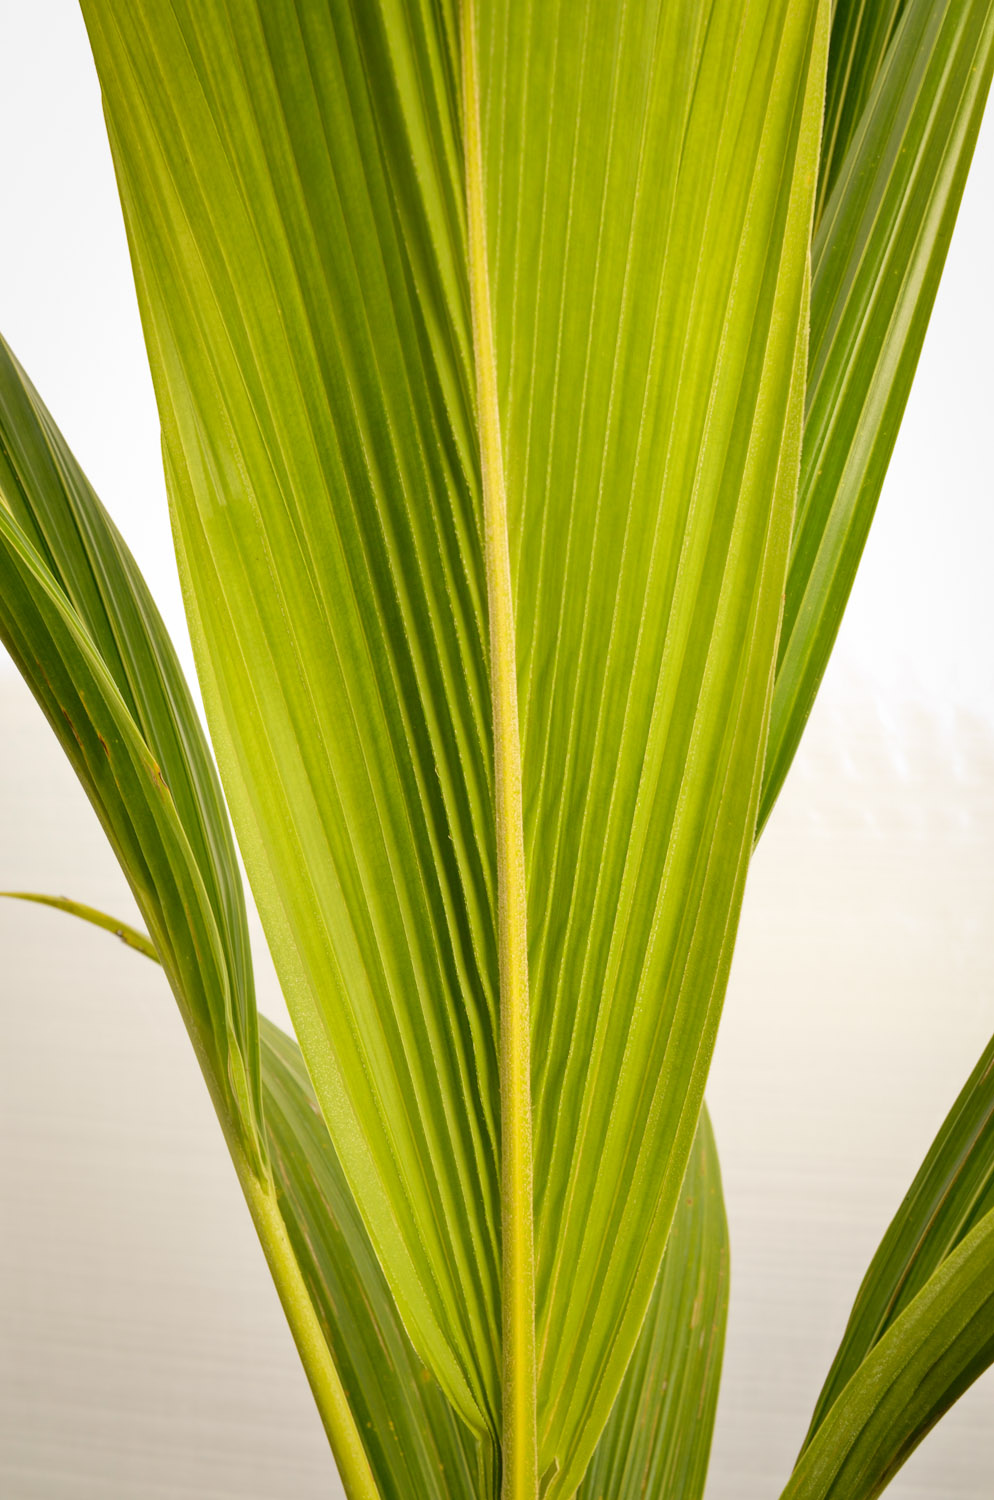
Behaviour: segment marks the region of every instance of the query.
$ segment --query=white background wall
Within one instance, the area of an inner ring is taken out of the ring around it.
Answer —
[[[946,1109],[994,1026],[994,588],[994,490],[989,441],[994,411],[994,117],[984,129],[914,392],[839,646],[799,762],[755,862],[711,1090],[733,1235],[733,1306],[710,1494],[716,1500],[777,1496],[864,1266]],[[51,913],[2,908],[0,921],[0,1204],[0,1493],[30,1500],[318,1496],[332,1483],[323,1440],[174,1013],[152,966]],[[4,225],[0,240],[0,325],[128,539],[190,667],[158,456],[157,424],[92,64],[73,0],[0,0],[0,138]],[[86,805],[11,667],[0,664],[0,882],[68,892],[127,914],[127,894]],[[994,1459],[994,1383],[986,1376],[918,1453],[889,1493],[970,1500],[988,1496]],[[264,1003],[280,1006],[270,975],[263,976]]]

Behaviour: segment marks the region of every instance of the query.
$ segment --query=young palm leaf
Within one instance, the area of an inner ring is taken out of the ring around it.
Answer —
[[[840,620],[907,396],[991,77],[994,31],[991,0],[838,1],[828,56],[828,0],[512,6],[507,0],[370,0],[370,4],[82,0],[102,86],[162,423],[173,522],[204,694],[237,831],[304,1054],[267,1026],[261,1060],[238,871],[214,772],[162,627],[130,558],[7,350],[0,361],[0,628],[88,789],[134,889],[152,941],[63,898],[39,898],[109,927],[163,961],[192,1034],[352,1496],[503,1492],[523,1497],[699,1495],[706,1467],[724,1317],[725,1245],[716,1158],[701,1104],[750,851],[791,761]],[[984,1141],[970,1098],[931,1156],[875,1265],[788,1494],[872,1494],[990,1354]],[[972,1129],[968,1154],[982,1188],[921,1224],[937,1174]]]
[[[317,1096],[369,1233],[418,1352],[474,1430],[501,1436],[507,1494],[572,1494],[608,1417],[652,1295],[696,1126],[753,831],[798,457],[808,262],[828,7],[730,4],[531,6],[136,4],[86,0],[165,435],[167,477],[205,699],[234,820]],[[532,1227],[530,1103],[534,1108],[535,1221]]]

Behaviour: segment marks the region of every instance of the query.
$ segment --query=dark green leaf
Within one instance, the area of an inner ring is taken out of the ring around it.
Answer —
[[[803,1452],[781,1500],[874,1500],[930,1429],[994,1358],[994,1212],[988,1212],[953,1250],[885,1332],[848,1381]]]
[[[258,1159],[260,1089],[254,989],[240,876],[216,774],[173,648],[133,559],[62,438],[53,420],[7,346],[0,339],[0,634],[55,730],[100,818],[131,886],[214,1087],[228,1102],[232,1119],[241,1121],[249,1156]]]
[[[994,1044],[992,1040],[940,1129],[919,1172],[890,1225],[869,1268],[854,1305],[840,1348],[819,1398],[806,1442],[810,1441],[846,1385],[876,1343],[982,1217],[994,1209]]]

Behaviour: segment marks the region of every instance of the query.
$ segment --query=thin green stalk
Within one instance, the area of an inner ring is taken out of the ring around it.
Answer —
[[[538,1490],[536,1391],[530,1032],[527,949],[527,920],[515,642],[506,506],[488,268],[474,0],[464,0],[461,17],[469,268],[481,454],[495,768],[500,988],[501,1198],[502,1269],[502,1500],[535,1500]]]
[[[261,1178],[253,1171],[236,1132],[222,1108],[217,1109],[227,1144],[277,1291],[316,1402],[348,1500],[381,1500],[365,1449],[337,1369],[287,1233],[271,1177]]]
[[[211,1058],[193,1019],[182,1006],[181,1012],[286,1317],[312,1391],[348,1500],[382,1500],[340,1377],[291,1244],[268,1167],[264,1167],[262,1176],[255,1170],[243,1146],[241,1132],[217,1083]],[[159,953],[143,933],[81,904],[24,893],[1,893],[51,905],[115,933],[130,946],[161,964]]]
[[[256,1172],[243,1146],[241,1132],[219,1087],[210,1054],[192,1016],[181,1005],[181,1012],[275,1285],[317,1405],[348,1500],[381,1500],[351,1408],[288,1236],[268,1166]],[[63,898],[25,892],[0,892],[0,896],[51,906],[115,934],[130,947],[161,964],[161,957],[145,933],[91,907]]]

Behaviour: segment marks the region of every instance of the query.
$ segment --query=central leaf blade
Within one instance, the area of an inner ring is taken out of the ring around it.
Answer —
[[[699,1114],[754,829],[798,461],[805,355],[807,269],[829,7],[818,0],[593,1],[577,7],[479,0],[473,11],[442,0],[171,0],[83,0],[108,116],[160,411],[175,533],[208,715],[239,838],[314,1088],[379,1261],[419,1355],[474,1430],[501,1436],[502,1307],[520,1288],[501,1286],[498,816],[490,674],[501,655],[487,594],[484,493],[489,419],[504,493],[520,736],[534,1121],[539,1470],[549,1496],[574,1493],[608,1417],[652,1295]],[[469,226],[466,76],[479,80],[479,235],[488,271],[495,400],[485,400]]]

